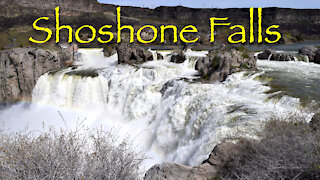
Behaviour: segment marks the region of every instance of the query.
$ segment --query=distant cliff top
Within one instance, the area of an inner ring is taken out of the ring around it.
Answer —
[[[39,17],[47,16],[51,18],[46,25],[54,27],[55,23],[54,10],[57,6],[60,6],[61,23],[70,25],[75,28],[77,28],[85,24],[90,24],[97,28],[107,24],[116,27],[116,9],[117,5],[107,4],[102,4],[95,0],[2,0],[0,3],[0,40],[0,49],[10,43],[10,47],[23,47],[30,44],[28,38],[31,34],[35,36],[42,34],[32,29],[32,23]],[[195,25],[199,30],[201,36],[205,39],[209,33],[210,21],[210,17],[228,17],[228,21],[234,25],[237,24],[248,26],[249,22],[249,8],[211,9],[190,8],[181,6],[173,7],[168,7],[162,6],[154,9],[126,6],[122,6],[121,10],[122,24],[129,24],[138,27],[147,24],[152,24],[156,26],[164,24],[174,24],[180,27],[189,24]],[[283,36],[281,43],[292,43],[304,41],[320,41],[320,9],[301,9],[275,8],[263,8],[262,19],[262,25],[264,30],[271,25],[276,24],[280,26],[279,30]],[[221,29],[219,37],[229,36]],[[256,10],[254,15],[256,23],[257,14]],[[213,45],[208,42],[207,45]]]
[[[98,11],[100,6],[100,2],[99,4],[97,0],[2,0],[2,2],[0,2],[0,5],[17,5],[23,7],[31,8],[44,9],[53,9],[58,6],[59,6],[66,10],[72,11],[93,12]]]

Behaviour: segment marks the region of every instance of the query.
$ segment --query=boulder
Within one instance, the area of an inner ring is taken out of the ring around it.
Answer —
[[[142,63],[147,61],[151,61],[153,60],[153,56],[151,52],[144,49],[140,47],[135,46],[126,44],[124,45],[122,44],[118,46],[117,45],[116,49],[118,56],[118,64],[129,64]]]
[[[16,49],[0,51],[0,103],[13,103],[20,100],[30,100],[31,98],[32,91],[37,81],[40,76],[47,72],[61,69],[65,66],[65,62],[69,62],[72,55],[66,51],[53,51],[40,49],[30,48],[16,48]]]
[[[258,55],[258,59],[261,60],[269,60],[270,57],[271,59],[270,55],[276,54],[276,52],[272,50],[268,49],[263,52],[259,54]]]
[[[179,52],[173,52],[171,57],[170,62],[177,63],[182,63],[186,60],[186,56],[185,55],[182,51],[177,51]]]
[[[192,167],[178,164],[174,163],[167,163],[159,164],[154,166],[146,172],[144,180],[175,180],[180,179],[187,180],[210,179],[212,179],[216,177],[219,171],[230,159],[230,158],[241,154],[244,149],[242,148],[238,148],[238,145],[236,144],[225,142],[227,143],[222,143],[216,146],[212,152],[207,160],[203,162],[200,166]]]
[[[223,82],[227,77],[229,75],[236,72],[251,70],[256,70],[256,60],[253,54],[254,53],[237,51],[236,49],[220,49],[218,50],[214,50],[209,52],[207,56],[199,59],[196,64],[196,70],[198,70],[203,80],[209,82],[218,81]]]
[[[104,55],[105,57],[109,57],[115,54],[116,52],[117,54],[117,51],[114,45],[108,45],[103,48]]]
[[[300,49],[299,48],[299,53],[300,55],[304,55],[308,56],[309,60],[309,62],[314,62],[316,53],[318,50],[316,47],[312,46],[307,46],[305,47],[304,47]]]
[[[320,64],[320,51],[319,49],[316,53],[314,60],[314,63]]]
[[[160,60],[165,58],[159,53],[157,53],[157,60]]]

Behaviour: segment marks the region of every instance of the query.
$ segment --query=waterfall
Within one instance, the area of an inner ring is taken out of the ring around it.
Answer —
[[[309,63],[310,61],[309,62],[309,57],[305,55],[303,55],[304,62]]]
[[[197,72],[194,67],[198,59],[205,56],[206,52],[194,52],[190,50],[186,51],[187,60],[180,64],[171,63],[169,52],[161,52],[165,58],[164,60],[151,61],[135,66],[117,64],[117,56],[103,58],[101,50],[87,50],[81,49],[79,55],[78,64],[82,65],[77,69],[68,69],[57,72],[48,73],[39,78],[33,93],[33,102],[37,104],[51,104],[61,107],[81,108],[81,112],[85,112],[87,107],[92,107],[96,109],[109,109],[98,116],[105,123],[112,127],[116,124],[120,125],[124,132],[140,140],[138,144],[144,147],[145,151],[154,158],[150,165],[164,161],[182,163],[188,165],[197,165],[207,158],[214,146],[225,138],[235,136],[247,136],[254,137],[255,132],[259,129],[262,122],[277,109],[277,113],[285,113],[296,110],[299,105],[299,99],[286,96],[277,101],[267,100],[273,95],[264,93],[271,89],[255,79],[262,73],[236,73],[228,77],[224,83],[205,84],[195,81]],[[97,120],[90,120],[90,116],[87,121],[97,125]],[[116,114],[104,119],[106,115],[112,113]],[[93,114],[100,114],[100,111]]]
[[[88,70],[87,72],[83,71],[70,71],[67,70],[59,72],[50,74],[46,74],[40,77],[33,91],[32,98],[33,103],[50,104],[59,106],[72,107],[97,106],[103,107],[107,103],[106,100],[108,84],[107,80],[103,77],[98,75],[97,77],[91,76],[90,75],[94,74],[94,70]],[[92,73],[92,74],[84,76],[80,73]]]
[[[270,61],[270,60],[273,55],[272,53],[271,53],[268,58],[268,61]]]

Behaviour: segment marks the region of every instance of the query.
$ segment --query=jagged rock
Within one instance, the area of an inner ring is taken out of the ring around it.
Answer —
[[[310,127],[314,130],[320,130],[320,113],[316,113],[318,114],[315,114],[310,122]]]
[[[304,47],[300,49],[299,48],[299,53],[300,55],[304,55],[308,56],[309,60],[309,62],[314,62],[316,53],[318,49],[316,47],[312,46],[306,46],[308,47]]]
[[[125,44],[127,45],[120,45],[116,47],[116,49],[118,56],[118,63],[121,64],[127,64],[142,63],[147,61],[151,61],[153,60],[153,56],[151,52],[144,49],[140,47],[137,47],[129,45]]]
[[[314,63],[320,64],[320,51],[319,49],[316,53],[314,60]]]
[[[110,45],[107,46],[103,48],[104,55],[105,57],[109,57],[115,54],[116,52],[117,54],[117,51],[115,47],[116,46]]]
[[[177,52],[173,52],[171,57],[170,62],[177,63],[183,63],[186,59],[186,58],[185,54],[181,51]]]
[[[212,152],[207,160],[203,162],[200,166],[194,167],[187,166],[174,163],[165,163],[156,165],[147,171],[144,180],[177,180],[179,179],[188,180],[211,179],[217,176],[217,174],[222,167],[229,161],[231,157],[236,156],[242,153],[243,149],[239,148],[234,148],[238,145],[231,143],[223,143],[216,146]]]
[[[266,60],[272,57],[269,56],[277,53],[276,52],[272,50],[268,49],[263,52],[259,54],[258,55],[258,59],[262,60]]]
[[[273,55],[270,60],[281,61],[292,61],[294,60],[294,56],[289,54],[278,53],[274,55]]]
[[[160,60],[165,58],[159,53],[157,53],[157,60]]]
[[[196,70],[198,70],[203,80],[210,82],[217,81],[223,82],[227,77],[227,76],[233,73],[247,70],[251,70],[256,69],[256,60],[253,54],[248,52],[241,52],[234,49],[220,49],[218,50],[210,51],[207,56],[199,59],[196,64]]]
[[[62,50],[58,52],[58,56],[60,60],[60,66],[63,67],[70,67],[72,66],[74,61],[73,52],[71,52],[64,50]],[[40,51],[42,50],[37,50]]]
[[[32,91],[39,77],[48,71],[57,70],[61,69],[69,60],[68,58],[72,56],[65,51],[58,52],[54,52],[49,50],[38,49],[32,48],[16,48],[18,49],[6,50],[0,51],[0,102],[5,103],[12,103],[19,100],[30,100]]]
[[[268,49],[263,52],[259,54],[258,55],[258,59],[263,60],[280,61],[293,61],[295,59],[293,55],[289,54],[282,53],[278,53],[272,50]]]

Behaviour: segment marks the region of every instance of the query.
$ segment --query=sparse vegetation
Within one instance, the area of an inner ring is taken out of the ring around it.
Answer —
[[[262,140],[240,139],[235,148],[241,149],[242,154],[239,156],[233,156],[229,162],[222,168],[219,179],[244,179],[253,180],[257,179],[261,180],[280,179],[278,180],[291,179],[306,179],[310,180],[315,179],[320,179],[320,135],[319,130],[315,130],[310,127],[308,123],[301,121],[302,118],[298,115],[294,115],[287,118],[272,118],[265,126],[260,135]]]
[[[145,158],[143,154],[134,151],[131,144],[124,140],[117,145],[118,139],[113,133],[100,130],[84,132],[80,131],[56,131],[52,129],[49,132],[43,133],[36,137],[34,133],[10,133],[0,132],[0,179],[141,179],[139,167]]]

